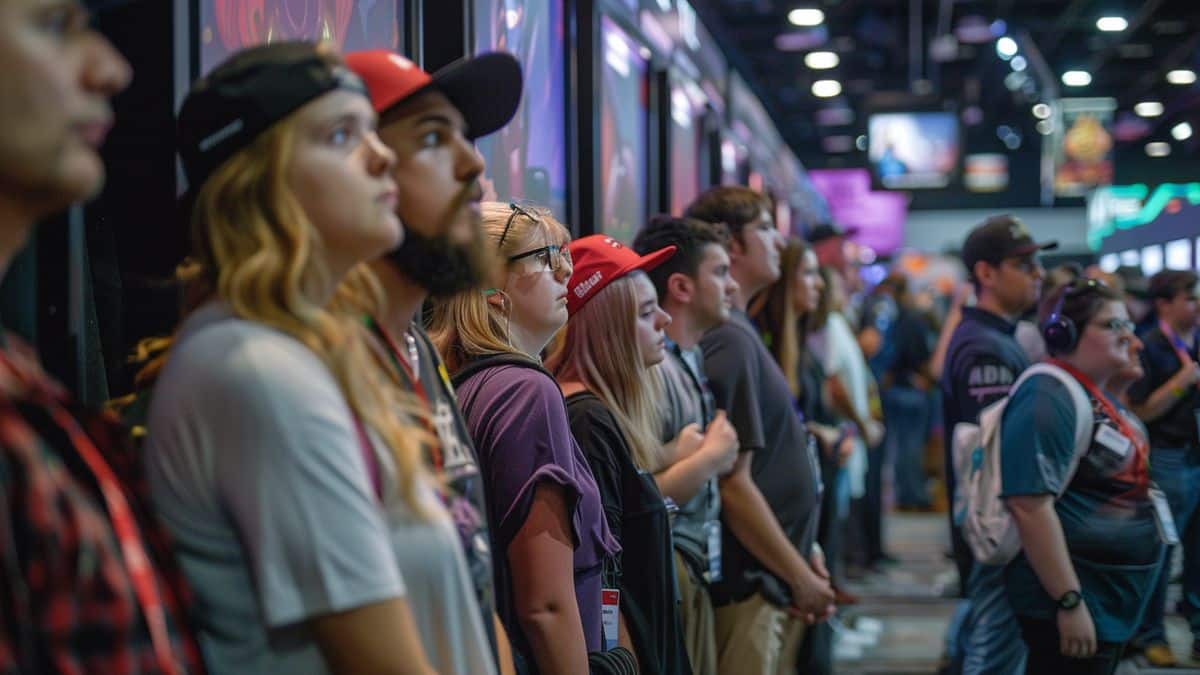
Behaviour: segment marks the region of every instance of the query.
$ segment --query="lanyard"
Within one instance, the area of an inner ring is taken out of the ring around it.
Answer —
[[[1167,339],[1173,348],[1180,362],[1182,367],[1195,362],[1187,350],[1186,345],[1183,341],[1166,322],[1160,319],[1159,324],[1160,330]],[[1195,386],[1200,389],[1200,382],[1197,382]]]
[[[1048,362],[1068,372],[1086,389],[1090,396],[1098,402],[1106,414],[1118,427],[1120,433],[1133,443],[1139,456],[1149,458],[1149,444],[1142,434],[1136,430],[1124,415],[1120,413],[1107,397],[1100,391],[1089,377],[1071,365],[1059,359],[1051,358]]]
[[[148,627],[156,659],[164,672],[174,675],[182,672],[172,653],[163,605],[152,566],[142,541],[142,537],[124,492],[112,470],[99,450],[71,415],[50,395],[44,399],[53,421],[68,437],[74,448],[93,475],[99,487],[112,526],[120,546],[122,562],[129,576]],[[0,353],[0,361],[18,377],[23,379],[21,369]]]
[[[371,318],[367,318],[368,326],[385,344],[391,361],[413,390],[423,405],[424,409],[422,417],[423,425],[435,440],[439,437],[430,420],[433,413],[429,397],[421,379],[405,359],[396,343],[379,322]],[[435,469],[440,474],[444,464],[440,446],[435,443],[430,449],[431,458]]]

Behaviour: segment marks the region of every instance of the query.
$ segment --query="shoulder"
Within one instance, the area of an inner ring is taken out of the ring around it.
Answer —
[[[560,401],[562,397],[561,389],[555,381],[539,370],[515,365],[499,365],[483,369],[469,378],[463,385],[476,391],[478,395],[500,404],[515,398],[525,402],[533,400],[543,400]]]
[[[569,418],[573,428],[577,423],[591,425],[600,424],[610,426],[615,426],[616,422],[614,415],[605,403],[593,394],[586,392],[571,396],[566,400],[566,404]]]

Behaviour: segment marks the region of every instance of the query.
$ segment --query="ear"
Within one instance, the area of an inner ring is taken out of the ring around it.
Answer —
[[[985,261],[980,260],[975,263],[972,270],[973,278],[979,281],[981,287],[992,285],[995,279],[996,269],[990,264]]]
[[[508,299],[504,291],[496,289],[491,289],[485,292],[486,300],[490,306],[502,312],[506,312],[508,305]]]
[[[683,304],[687,304],[692,301],[695,289],[695,281],[689,276],[680,272],[677,272],[670,275],[667,280],[667,292],[669,297],[676,302]]]

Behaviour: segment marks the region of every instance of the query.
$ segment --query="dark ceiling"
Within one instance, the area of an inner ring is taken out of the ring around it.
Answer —
[[[1001,151],[1037,155],[1040,147],[1032,105],[1054,97],[1114,97],[1118,103],[1118,154],[1153,140],[1171,141],[1175,159],[1200,155],[1200,83],[1176,86],[1165,81],[1168,70],[1183,68],[1200,71],[1200,0],[974,0],[695,0],[698,10],[763,99],[783,134],[808,168],[855,163],[855,150],[844,145],[866,131],[866,113],[874,107],[908,105],[949,108],[964,113],[967,147],[974,152]],[[1011,63],[998,57],[995,38],[1000,33],[1015,39],[1026,62],[1026,85],[1007,78],[1014,72]],[[822,26],[797,29],[787,21],[789,11],[797,8],[819,8],[826,14]],[[817,49],[837,52],[841,63],[832,70],[814,71],[805,66],[804,55]],[[811,84],[818,79],[837,79],[843,86],[842,96],[824,100],[811,94]],[[1060,79],[1063,71],[1082,69],[1093,75],[1090,86],[1066,88]],[[1132,115],[1135,102],[1160,101],[1166,112],[1149,120]],[[1100,32],[1096,20],[1103,16],[1122,16],[1129,25],[1123,32]],[[1187,119],[1199,134],[1183,142],[1173,140],[1168,130]],[[1023,138],[1019,148],[1005,147],[995,130],[1004,124]],[[830,119],[821,109],[850,108],[854,119]],[[794,41],[797,51],[781,51],[779,44]]]

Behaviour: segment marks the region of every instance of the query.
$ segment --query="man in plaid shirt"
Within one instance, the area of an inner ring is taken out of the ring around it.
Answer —
[[[169,547],[146,504],[138,461],[122,445],[113,420],[77,410],[66,393],[42,371],[32,353],[10,336],[0,336],[0,573],[0,673],[199,673],[199,655],[180,612],[185,593]],[[89,24],[88,12],[77,0],[0,0],[0,209],[0,272],[25,243],[35,222],[96,194],[104,181],[104,169],[98,150],[111,124],[110,98],[130,83],[130,65]]]

